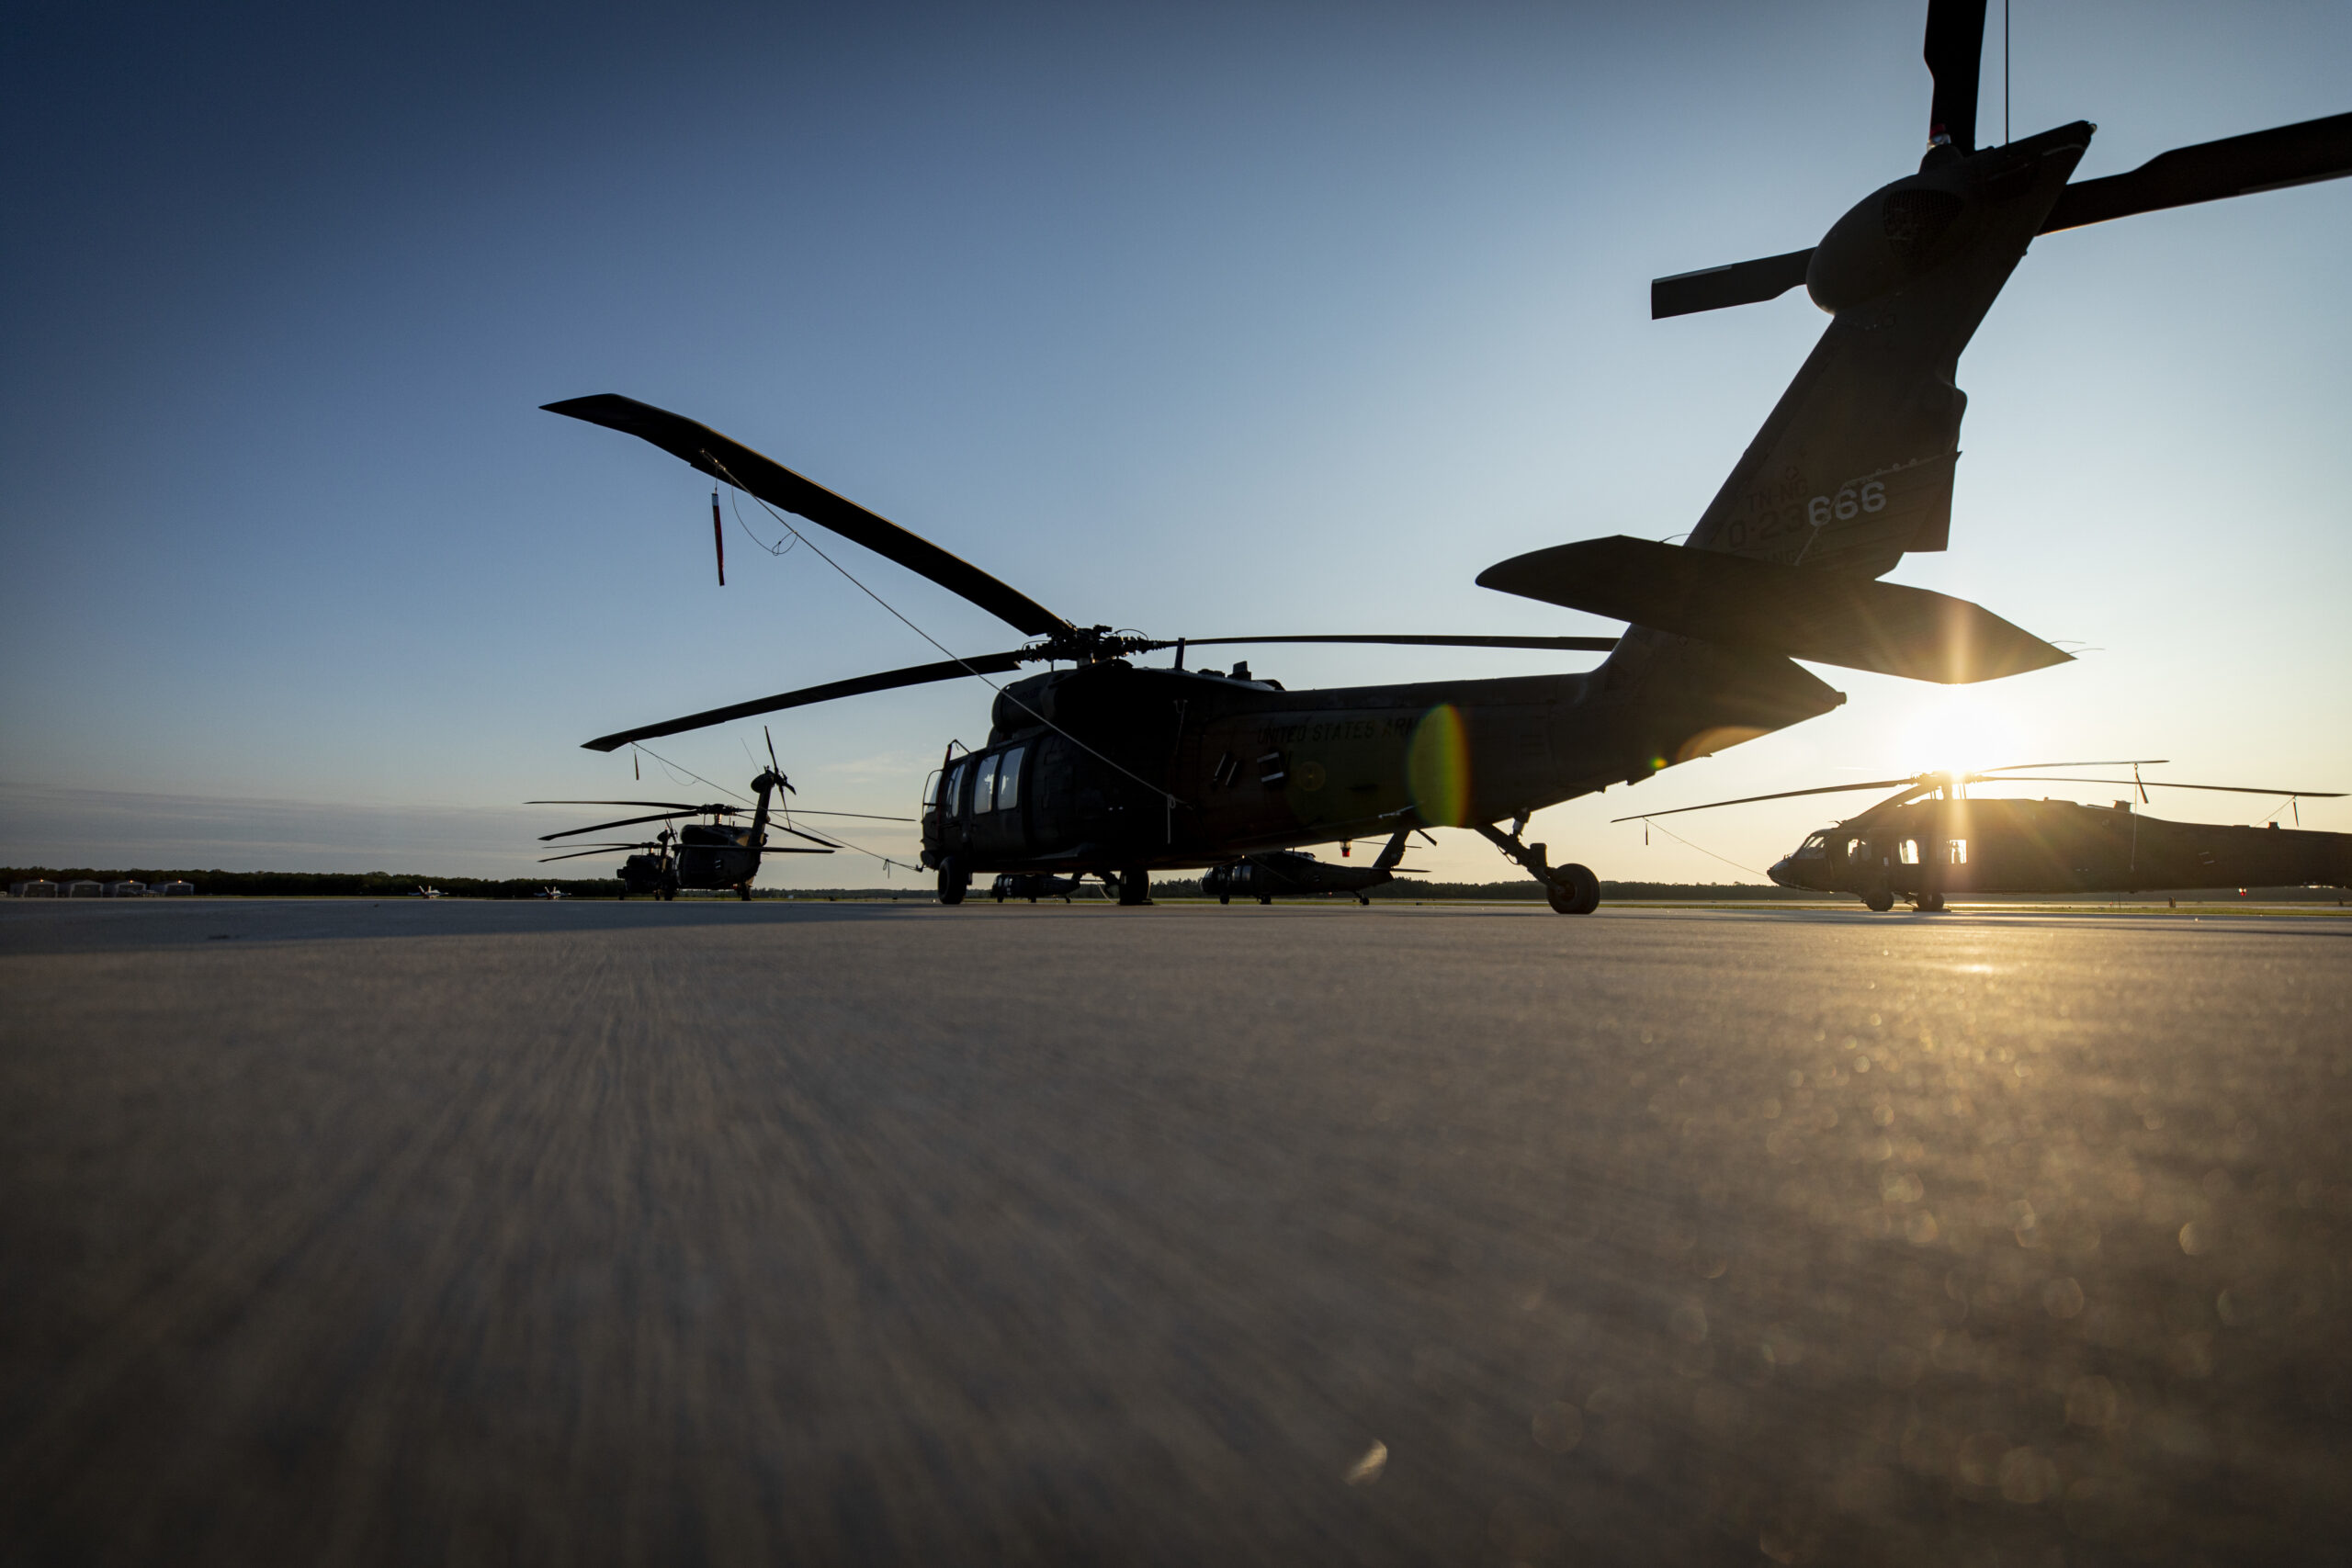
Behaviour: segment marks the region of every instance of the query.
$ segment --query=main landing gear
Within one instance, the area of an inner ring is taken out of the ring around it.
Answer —
[[[1119,890],[1118,904],[1123,907],[1140,907],[1152,905],[1148,870],[1141,867],[1132,867],[1118,874],[1115,885]]]
[[[1478,826],[1476,830],[1544,886],[1548,902],[1555,912],[1566,914],[1589,914],[1598,908],[1601,895],[1598,879],[1589,868],[1574,863],[1555,868],[1548,863],[1546,844],[1526,844],[1520,838],[1528,818],[1522,816],[1515,819],[1508,835],[1490,824]]]
[[[964,900],[971,880],[969,872],[952,856],[942,861],[937,871],[937,896],[939,903],[944,906],[960,905]]]

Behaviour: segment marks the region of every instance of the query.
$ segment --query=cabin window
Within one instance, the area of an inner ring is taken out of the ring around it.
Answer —
[[[959,813],[962,801],[962,786],[968,764],[960,761],[948,771],[940,796],[942,813],[951,815]]]
[[[935,804],[941,775],[936,771],[926,779],[922,798],[922,805],[927,810]]]
[[[1864,850],[1864,841],[1856,837],[1846,841],[1846,858],[1852,860]]]
[[[1018,807],[1020,777],[1025,748],[1015,748],[1004,753],[998,769],[996,790],[996,806],[999,810],[1010,810]]]
[[[1948,840],[1947,846],[1948,855],[1948,863],[1954,865],[1965,865],[1968,862],[1968,841],[1962,838]]]
[[[1807,839],[1798,850],[1793,858],[1808,860],[1826,858],[1829,840],[1827,833],[1815,833]]]
[[[1920,860],[1920,851],[1918,840],[1914,839],[1905,839],[1898,842],[1898,860],[1905,864],[1918,864]]]
[[[980,760],[975,784],[972,810],[975,815],[989,812],[995,808],[994,793],[1000,758],[994,753]]]

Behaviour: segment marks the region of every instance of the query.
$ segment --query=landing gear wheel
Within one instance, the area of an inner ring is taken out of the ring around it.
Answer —
[[[1873,913],[1887,913],[1893,907],[1894,898],[1891,892],[1880,891],[1866,895],[1863,899],[1866,908]]]
[[[1229,905],[1230,901],[1230,894],[1221,894],[1218,898],[1218,902],[1223,906]]]
[[[1940,894],[1922,894],[1916,901],[1917,911],[1926,913],[1942,912],[1946,907],[1944,896]]]
[[[969,874],[952,858],[942,863],[937,872],[937,897],[940,904],[946,906],[959,905],[964,901],[970,881]]]
[[[1580,915],[1592,913],[1599,907],[1600,893],[1598,879],[1589,868],[1577,863],[1569,863],[1555,869],[1552,880],[1546,886],[1547,899],[1555,912]]]
[[[1369,907],[1370,903],[1369,897],[1360,893],[1357,897],[1357,901],[1361,907]]]
[[[741,901],[749,902],[752,900],[752,893],[749,882],[738,886],[738,890]]]
[[[1144,907],[1151,904],[1149,879],[1148,871],[1140,866],[1125,871],[1119,877],[1119,904],[1124,907]]]

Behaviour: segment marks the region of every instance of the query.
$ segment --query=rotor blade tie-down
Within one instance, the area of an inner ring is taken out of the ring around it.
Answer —
[[[800,541],[865,595],[928,643],[1001,696],[1005,696],[1039,723],[1117,772],[1163,797],[1170,811],[1181,806],[1190,810],[1190,805],[1160,785],[1155,784],[1102,753],[1022,702],[910,619],[803,535],[762,497],[737,479],[729,469],[706,449],[702,455],[715,471],[733,488],[750,496],[795,538]]]

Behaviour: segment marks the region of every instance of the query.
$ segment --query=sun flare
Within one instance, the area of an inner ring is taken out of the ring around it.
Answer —
[[[1967,771],[2013,763],[2018,740],[2018,725],[1995,696],[1975,687],[1945,687],[1928,692],[1896,734],[1898,766],[1921,771]]]

